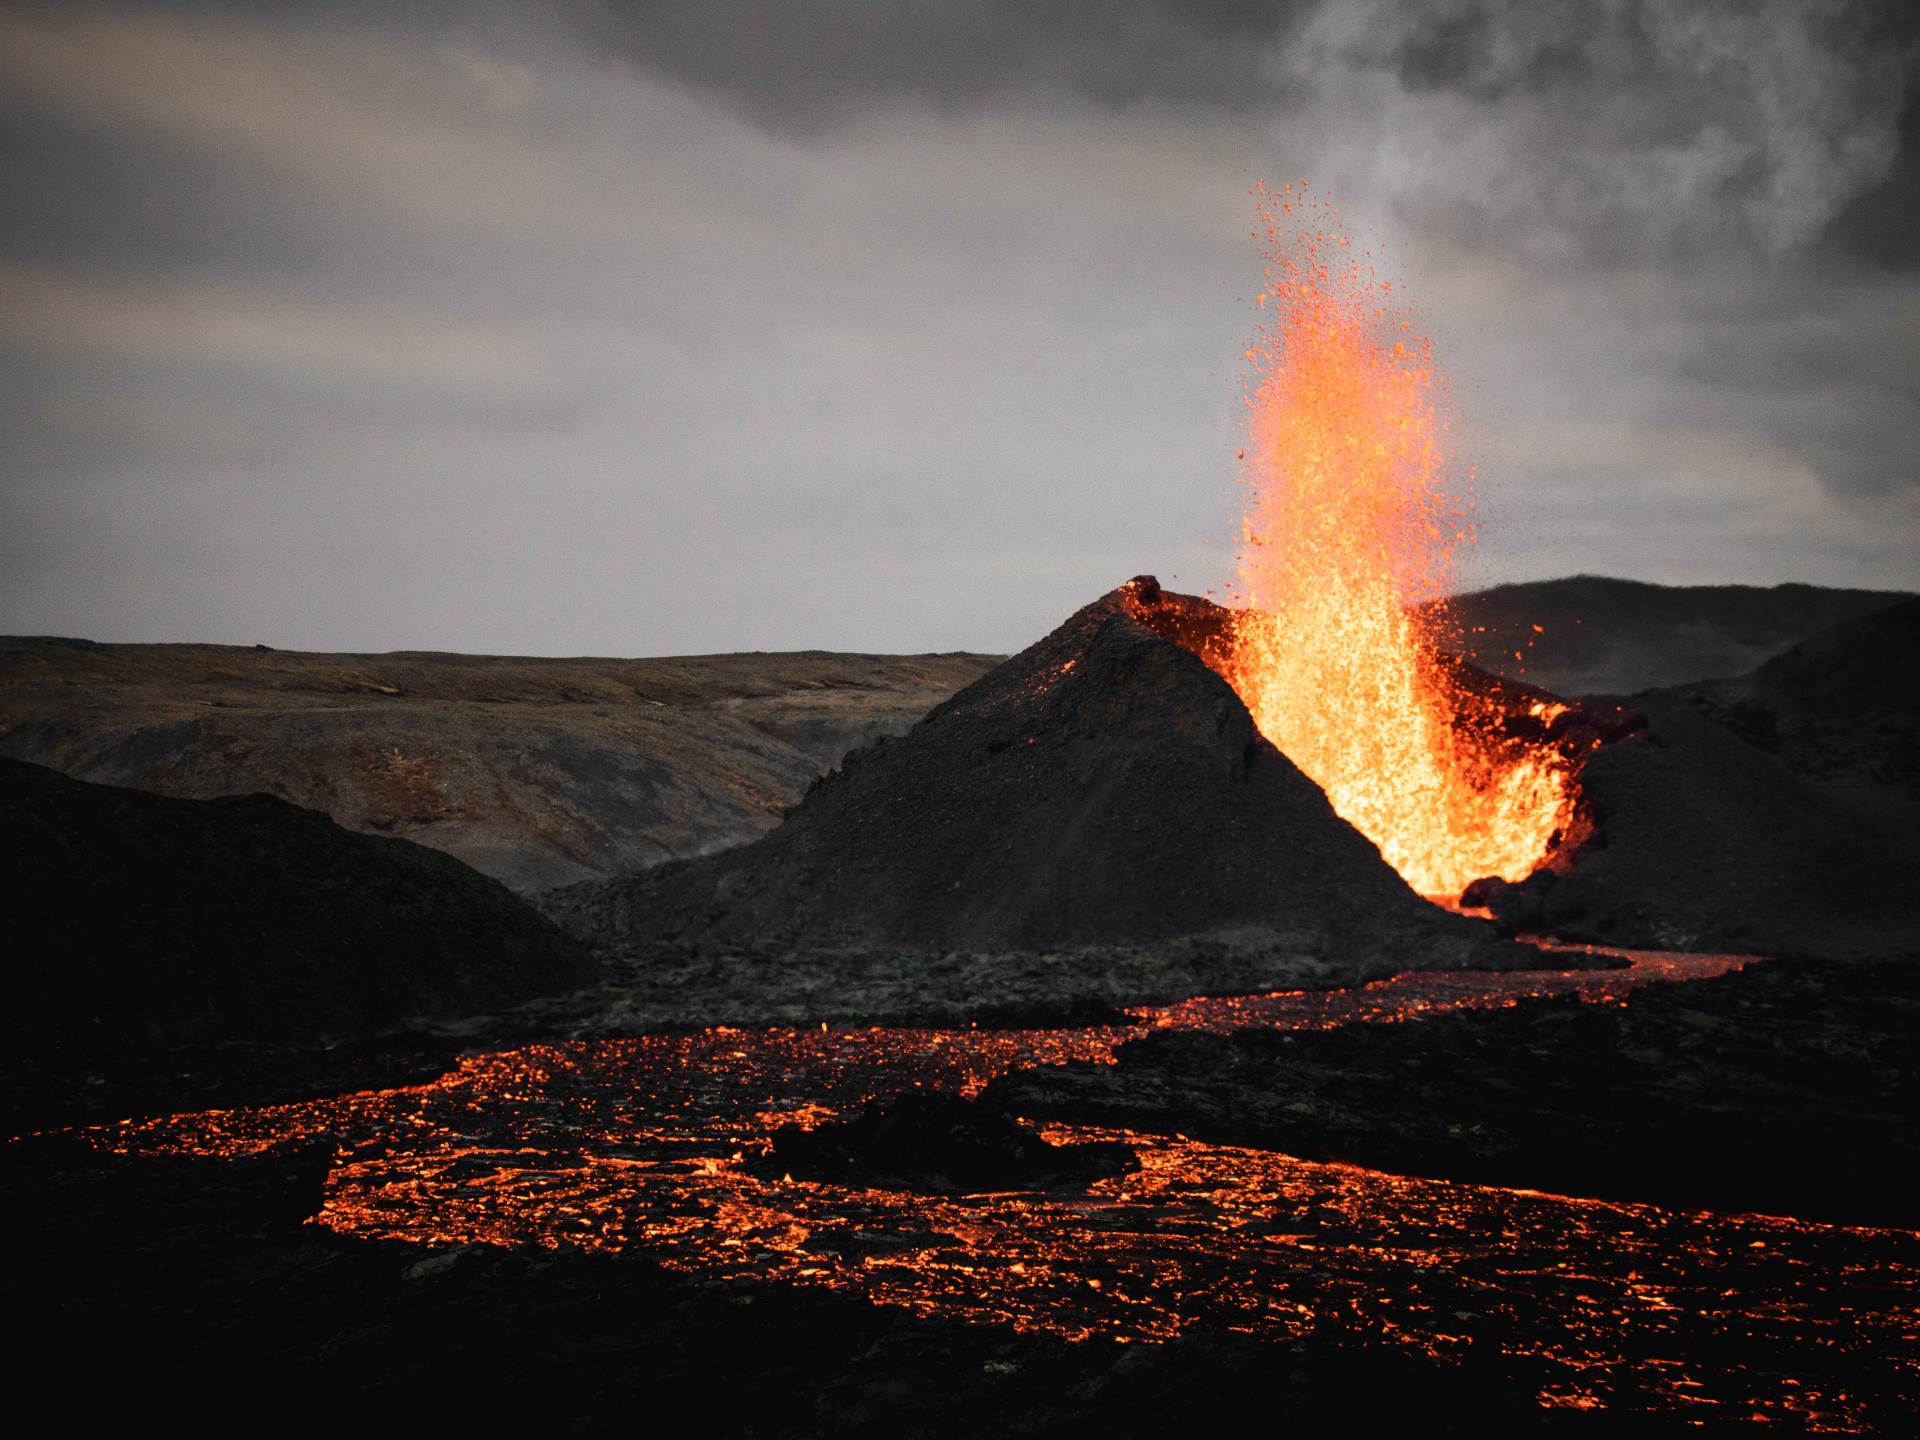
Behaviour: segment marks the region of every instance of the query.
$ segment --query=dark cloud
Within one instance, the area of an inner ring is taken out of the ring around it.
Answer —
[[[1346,145],[1329,146],[1336,169],[1350,173],[1369,162],[1392,176],[1395,204],[1425,231],[1499,238],[1523,253],[1606,264],[1651,257],[1671,265],[1708,248],[1786,254],[1815,242],[1838,209],[1885,177],[1897,161],[1896,123],[1909,47],[1895,5],[1761,0],[1709,3],[1650,0],[1596,4],[1504,4],[1494,0],[1447,0],[1425,7],[1347,0],[1319,9],[1286,55],[1298,88]]]
[[[32,106],[17,97],[0,97],[0,213],[8,217],[0,232],[0,256],[18,263],[148,275],[189,274],[209,268],[313,271],[344,262],[347,238],[314,207],[243,203],[245,195],[281,200],[273,161],[215,150],[176,134]]]
[[[1612,262],[1652,251],[1670,257],[1730,243],[1780,252],[1815,242],[1839,208],[1858,205],[1847,231],[1877,255],[1911,244],[1906,185],[1884,186],[1890,168],[1913,164],[1911,135],[1896,145],[1890,133],[1904,55],[1909,76],[1920,14],[1897,0],[1608,0],[1604,3],[1443,0],[1416,6],[1370,0],[1268,4],[1221,0],[1070,0],[1062,4],[835,1],[797,6],[770,0],[714,0],[698,6],[579,4],[565,10],[588,42],[661,76],[695,86],[773,127],[810,134],[866,120],[890,105],[964,114],[1003,105],[1153,106],[1179,118],[1261,117],[1271,124],[1336,125],[1391,160],[1417,125],[1435,156],[1408,155],[1402,169],[1421,169],[1400,199],[1425,229],[1467,236],[1499,227],[1525,246]],[[1481,163],[1477,183],[1461,187],[1448,148]],[[1429,113],[1408,117],[1405,99],[1431,101]]]
[[[1527,15],[1510,8],[1475,4],[1409,8],[1405,29],[1389,33],[1384,56],[1404,86],[1414,92],[1452,91],[1483,103],[1495,103],[1519,94],[1538,95],[1592,82],[1599,76],[1623,71],[1636,62],[1658,64],[1658,45],[1634,12],[1610,13],[1595,6],[1577,15],[1544,7]]]
[[[1766,437],[1777,452],[1797,457],[1836,496],[1883,497],[1920,489],[1915,460],[1915,422],[1920,404],[1920,296],[1894,279],[1866,277],[1843,288],[1804,268],[1770,275],[1767,303],[1692,317],[1669,373],[1676,382],[1662,423],[1675,427],[1709,420],[1730,432]]]
[[[961,5],[942,0],[824,0],[802,5],[772,0],[715,0],[699,4],[581,4],[571,12],[590,40],[660,74],[713,91],[770,123],[814,128],[870,110],[876,103],[909,101],[949,111],[1008,101],[1079,97],[1106,107],[1152,104],[1242,111],[1272,104],[1278,91],[1269,56],[1310,6],[1281,0],[1185,0],[979,0]]]
[[[1920,269],[1920,40],[1909,39],[1907,81],[1898,133],[1899,154],[1887,178],[1852,198],[1837,215],[1823,239],[1834,254],[1857,257],[1872,263],[1910,271]],[[1920,31],[1920,9],[1915,10],[1914,30]]]
[[[1604,3],[1514,3],[1510,0],[1440,0],[1406,8],[1398,23],[1371,28],[1356,48],[1391,67],[1410,91],[1450,91],[1484,103],[1547,95],[1564,96],[1595,87],[1641,87],[1649,77],[1677,71],[1691,74],[1696,91],[1715,91],[1729,73],[1737,76],[1756,55],[1785,39],[1789,46],[1838,56],[1849,65],[1868,64],[1911,45],[1915,26],[1911,8],[1895,3],[1772,5],[1746,0],[1697,0],[1681,6],[1665,0],[1608,0]],[[1671,107],[1656,107],[1656,113],[1634,118],[1656,125],[1671,122]]]
[[[1199,588],[1227,578],[1236,531],[1237,368],[1259,264],[1248,234],[1250,180],[1312,175],[1421,301],[1459,395],[1463,449],[1481,462],[1490,505],[1482,580],[1586,569],[1675,578],[1920,584],[1919,362],[1911,35],[1870,4],[1172,4],[512,4],[428,6],[68,5],[0,8],[0,629],[341,646],[641,652],[822,644],[885,649],[1016,646],[1118,577],[1150,568]]]

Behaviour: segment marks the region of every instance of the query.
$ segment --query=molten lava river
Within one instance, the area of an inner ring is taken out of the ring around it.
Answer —
[[[1548,1406],[1654,1408],[1707,1417],[1777,1419],[1843,1433],[1870,1423],[1842,1376],[1876,1373],[1880,1395],[1920,1396],[1913,1346],[1920,1323],[1920,1234],[1616,1203],[1399,1176],[1167,1135],[1050,1125],[1052,1140],[1122,1139],[1136,1148],[1141,1170],[1081,1190],[949,1195],[815,1183],[751,1173],[771,1129],[855,1113],[866,1098],[920,1085],[973,1092],[1013,1066],[1108,1061],[1137,1026],[1064,1030],[734,1029],[545,1045],[471,1056],[433,1083],[269,1107],[195,1113],[94,1128],[92,1143],[115,1151],[240,1157],[323,1136],[338,1145],[318,1223],[346,1235],[430,1243],[643,1250],[667,1266],[719,1279],[831,1288],[924,1314],[1067,1336],[1153,1343],[1206,1328],[1287,1339],[1320,1330],[1451,1359],[1494,1345]],[[1635,955],[1631,969],[1413,975],[1349,990],[1194,1000],[1133,1012],[1140,1026],[1215,1031],[1398,1022],[1453,1008],[1510,1006],[1527,996],[1571,993],[1610,1004],[1644,981],[1702,978],[1739,965],[1736,956]]]

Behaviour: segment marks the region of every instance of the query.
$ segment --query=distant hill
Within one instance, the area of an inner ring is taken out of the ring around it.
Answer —
[[[1504,585],[1455,597],[1451,603],[1462,628],[1463,653],[1483,668],[1567,695],[1619,694],[1747,673],[1774,655],[1831,626],[1914,597],[1904,592],[1827,588],[1805,585],[1676,587],[1583,575],[1561,579]]]
[[[1773,657],[1750,674],[1674,687],[1672,692],[1752,745],[1776,757],[1793,772],[1853,799],[1880,807],[1920,804],[1920,598],[1842,622]]]
[[[76,777],[191,799],[257,791],[322,811],[350,829],[406,838],[447,852],[522,891],[636,869],[755,838],[848,750],[878,736],[903,731],[934,705],[987,670],[997,657],[955,654],[897,657],[812,652],[649,659],[546,659],[422,653],[324,654],[209,645],[122,645],[47,638],[0,638],[0,755],[47,765]]]
[[[553,659],[421,653],[325,654],[210,645],[122,645],[53,638],[0,638],[0,755],[47,765],[80,778],[193,799],[260,791],[321,811],[352,830],[403,837],[447,852],[523,892],[621,874],[753,840],[769,831],[812,783],[860,744],[905,730],[1000,659],[978,654],[895,656],[802,652],[645,659]],[[1570,695],[1625,692],[1744,674],[1820,630],[1912,597],[1896,593],[1809,587],[1669,587],[1584,576],[1476,591],[1455,600],[1470,653],[1484,668]]]

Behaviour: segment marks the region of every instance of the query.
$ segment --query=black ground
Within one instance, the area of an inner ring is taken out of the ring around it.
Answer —
[[[1671,691],[1757,749],[1777,758],[1789,771],[1853,799],[1890,806],[1920,804],[1920,600],[1909,600],[1853,619],[1820,632],[1763,663],[1747,674],[1678,686]]]
[[[1391,1171],[1598,1197],[1920,1228],[1920,1200],[1910,1178],[1920,1171],[1920,962],[1870,964],[1769,963],[1713,980],[1642,988],[1620,1006],[1561,999],[1527,1002],[1512,1010],[1455,1013],[1404,1025],[1359,1025],[1321,1032],[1152,1033],[1121,1047],[1118,1065],[1029,1069],[995,1082],[987,1096],[1022,1114],[1176,1133]]]
[[[230,1162],[111,1159],[47,1141],[0,1152],[0,1201],[10,1222],[9,1301],[23,1327],[9,1344],[17,1385],[85,1428],[192,1426],[198,1433],[482,1427],[537,1426],[541,1433],[584,1435],[675,1429],[748,1436],[1146,1435],[1178,1427],[1220,1433],[1253,1425],[1293,1433],[1562,1433],[1590,1435],[1684,1433],[1679,1423],[1535,1409],[1526,1357],[1489,1345],[1487,1361],[1441,1367],[1414,1355],[1355,1344],[1331,1322],[1306,1343],[1264,1344],[1222,1335],[1196,1335],[1165,1346],[1078,1342],[921,1318],[837,1296],[672,1276],[643,1257],[437,1248],[341,1239],[301,1221],[317,1206],[324,1152]]]
[[[1119,1142],[1060,1144],[1048,1141],[996,1104],[952,1095],[909,1091],[885,1101],[869,1100],[860,1116],[815,1126],[790,1125],[773,1132],[765,1170],[844,1184],[879,1185],[957,1193],[1058,1186],[1077,1187],[1139,1168],[1131,1147]]]
[[[1768,587],[1740,585],[1667,586],[1611,577],[1579,575],[1551,580],[1514,583],[1452,597],[1449,606],[1466,657],[1486,669],[1570,696],[1625,693],[1742,673],[1822,630],[1913,597],[1908,593],[1785,584]]]

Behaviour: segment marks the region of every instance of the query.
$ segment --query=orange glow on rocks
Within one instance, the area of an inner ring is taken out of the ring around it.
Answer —
[[[1353,989],[1194,999],[1130,1011],[1135,1024],[1020,1031],[848,1027],[709,1030],[547,1044],[472,1056],[432,1083],[272,1105],[131,1120],[85,1132],[107,1152],[242,1157],[327,1137],[335,1150],[318,1227],[370,1240],[644,1254],[665,1268],[719,1282],[757,1282],[849,1294],[925,1316],[1074,1339],[1153,1344],[1190,1334],[1292,1340],[1328,1331],[1452,1364],[1483,1360],[1504,1336],[1521,1337],[1537,1402],[1707,1423],[1772,1422],[1829,1433],[1874,1432],[1875,1405],[1854,1378],[1874,1374],[1905,1405],[1920,1277],[1920,1233],[1599,1200],[1403,1176],[1174,1135],[1046,1121],[1040,1133],[1055,1143],[1127,1142],[1142,1169],[1089,1187],[954,1194],[790,1179],[754,1166],[772,1129],[851,1116],[867,1098],[918,1088],[974,1094],[1011,1068],[1104,1063],[1144,1029],[1213,1033],[1400,1022],[1557,994],[1617,1005],[1642,983],[1693,981],[1740,967],[1742,956],[1609,953],[1632,960],[1629,970],[1419,972]]]
[[[1418,893],[1448,901],[1484,875],[1519,881],[1540,866],[1573,820],[1575,787],[1568,763],[1551,746],[1504,743],[1447,678],[1448,664],[1407,607],[1450,590],[1456,552],[1474,539],[1467,498],[1471,475],[1452,477],[1445,456],[1432,348],[1363,254],[1355,254],[1329,203],[1308,200],[1302,184],[1277,191],[1255,187],[1267,252],[1266,287],[1257,300],[1265,316],[1247,356],[1253,367],[1249,441],[1242,455],[1246,502],[1239,578],[1244,605],[1227,674],[1267,738],[1325,790],[1336,812],[1367,836]]]

